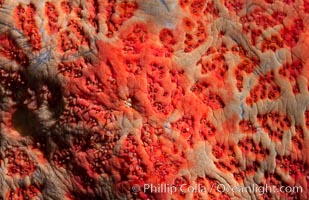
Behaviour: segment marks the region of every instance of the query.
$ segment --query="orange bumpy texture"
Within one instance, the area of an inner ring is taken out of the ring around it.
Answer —
[[[0,199],[20,200],[33,199],[77,200],[82,199],[155,199],[309,199],[309,81],[309,23],[309,0],[303,0],[146,0],[93,0],[85,1],[63,0],[40,0],[20,1],[0,0],[0,167]],[[248,187],[253,185],[283,187],[288,190],[277,192],[268,191],[260,193],[247,190],[223,191],[223,187],[235,188]],[[147,188],[151,184],[157,187],[161,184],[177,190],[154,191]],[[192,187],[204,189],[192,191]]]

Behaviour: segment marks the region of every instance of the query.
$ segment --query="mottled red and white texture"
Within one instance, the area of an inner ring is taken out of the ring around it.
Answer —
[[[291,0],[178,0],[92,0],[84,1],[0,0],[0,195],[0,199],[50,199],[54,200],[93,199],[271,199],[309,199],[309,95],[308,91],[309,65],[309,0]],[[222,194],[214,189],[221,184],[231,187],[258,185],[285,186],[300,186],[304,191],[291,193],[268,193],[230,192]],[[207,187],[208,192],[184,193],[152,193],[143,189],[144,184],[161,184],[177,186],[184,184]],[[137,192],[130,188],[139,184],[141,191]]]

